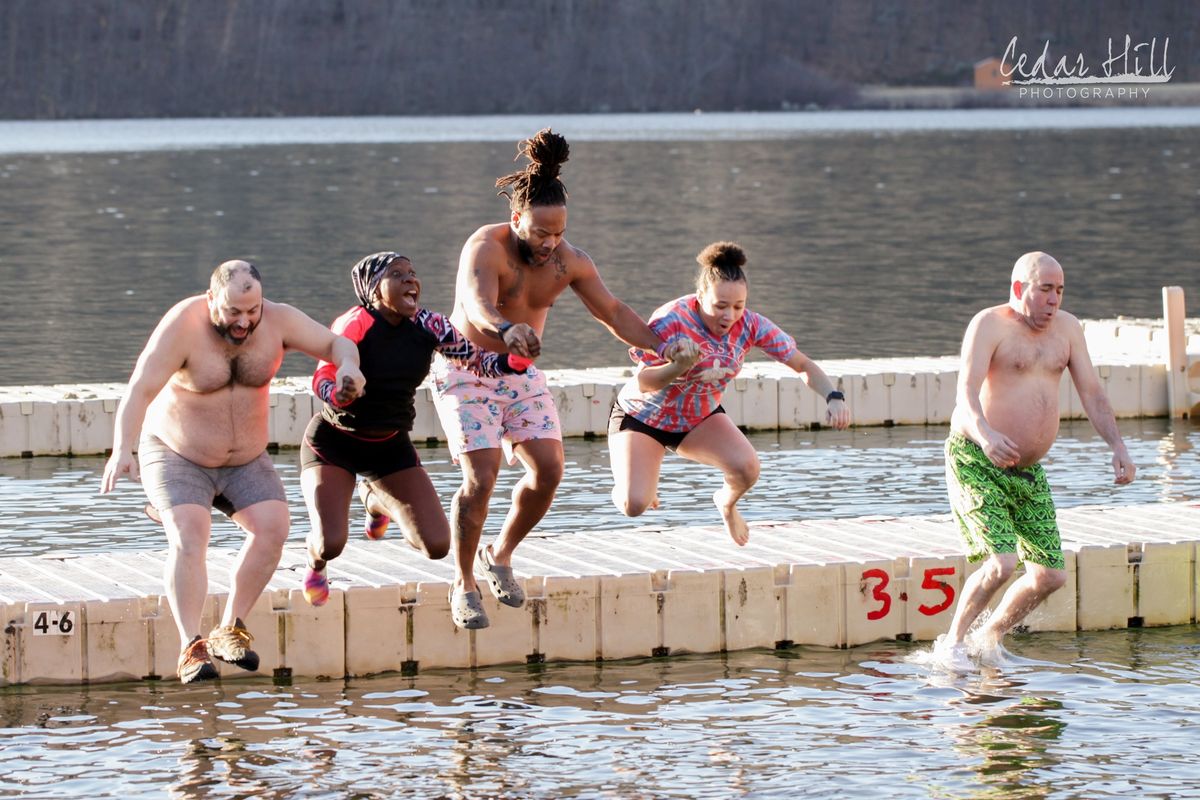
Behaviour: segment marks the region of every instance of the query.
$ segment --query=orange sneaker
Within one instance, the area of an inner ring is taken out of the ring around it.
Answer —
[[[180,682],[185,684],[202,680],[211,680],[218,677],[217,671],[211,660],[205,639],[197,635],[183,648],[179,657],[177,672]]]

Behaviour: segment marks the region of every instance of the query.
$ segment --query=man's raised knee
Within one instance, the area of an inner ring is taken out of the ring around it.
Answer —
[[[1016,568],[1016,555],[1007,553],[993,556],[980,568],[982,580],[989,589],[995,589],[1011,578]]]
[[[543,451],[539,452],[530,451],[529,455],[535,456],[526,461],[527,476],[526,485],[539,492],[554,492],[561,482],[564,470],[563,456],[561,450],[552,453]]]
[[[1039,571],[1037,578],[1037,585],[1038,589],[1048,595],[1062,588],[1067,583],[1067,574],[1065,570],[1055,569],[1047,569]]]
[[[557,489],[563,479],[564,467],[561,461],[555,461],[547,464],[538,464],[531,472],[532,483],[537,491],[552,491]]]

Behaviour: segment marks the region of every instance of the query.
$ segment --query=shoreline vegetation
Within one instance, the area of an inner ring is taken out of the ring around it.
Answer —
[[[1167,108],[1200,108],[1200,82],[1142,86],[1131,84],[1017,87],[982,89],[965,86],[903,86],[863,85],[821,95],[808,102],[781,102],[778,108],[742,107],[723,108],[709,107],[645,110],[616,110],[602,107],[588,111],[564,111],[496,113],[481,111],[472,113],[322,114],[172,114],[111,116],[86,114],[70,117],[0,117],[0,123],[160,120],[248,119],[396,118],[423,119],[452,118],[597,116],[629,117],[680,114],[768,114],[778,112],[882,111],[924,111],[990,109],[1041,109],[1158,107]]]
[[[777,112],[886,111],[920,111],[998,109],[1143,108],[1200,108],[1200,82],[1145,85],[1109,84],[1058,86],[1007,87],[1000,89],[979,89],[968,86],[894,86],[873,84],[839,87],[836,91],[819,92],[808,102],[782,101],[778,107],[710,107],[621,110],[601,107],[585,111],[560,111],[497,113],[489,111],[450,114],[436,113],[314,114],[310,113],[134,114],[119,116],[84,114],[73,116],[0,117],[0,123],[180,120],[378,118],[439,119],[443,118],[534,117],[554,118],[567,116],[630,117],[681,114],[712,115],[769,114]]]
[[[1200,106],[1200,83],[1169,83],[1144,86],[1128,84],[1023,87],[1007,87],[997,90],[986,90],[963,86],[897,86],[865,85],[858,88],[852,101],[844,108],[858,110],[919,110],[997,108],[1138,107],[1149,106],[1183,107]]]
[[[793,0],[658,0],[525,0],[518,2],[399,0],[383,3],[360,0],[134,0],[76,3],[17,1],[0,4],[0,27],[8,45],[0,64],[0,120],[508,115],[774,111],[852,109],[1006,107],[1012,105],[1184,104],[1200,102],[1189,84],[1200,80],[1200,7],[1177,0],[1138,6],[1082,0],[1019,0],[966,12],[957,0],[911,0],[907,2],[800,3]],[[985,66],[995,59],[1001,73],[1055,80],[1117,74],[1142,79],[1109,99],[1118,84],[1055,86],[1050,98],[974,90],[975,80],[995,80]]]

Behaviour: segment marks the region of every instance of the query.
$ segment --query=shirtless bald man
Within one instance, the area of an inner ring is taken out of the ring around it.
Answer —
[[[1032,252],[1021,256],[1013,267],[1009,303],[980,311],[970,323],[964,338],[956,404],[946,445],[946,471],[950,502],[972,561],[987,560],[964,584],[951,628],[935,649],[941,661],[956,669],[969,668],[964,640],[971,625],[1022,560],[1026,573],[1012,584],[977,635],[981,653],[995,652],[1005,634],[1067,580],[1053,500],[1040,461],[1053,445],[1059,428],[1059,389],[1062,371],[1068,368],[1086,414],[1112,450],[1116,485],[1133,481],[1136,471],[1118,431],[1111,406],[1091,364],[1082,327],[1074,316],[1060,309],[1064,290],[1064,273],[1058,262],[1046,253]]]
[[[336,364],[341,396],[348,402],[364,391],[356,346],[291,306],[263,300],[260,274],[250,262],[235,260],[222,263],[212,274],[208,292],[178,302],[160,321],[140,355],[116,415],[113,452],[105,467],[101,492],[110,492],[122,474],[142,481],[145,492],[162,517],[169,543],[165,574],[166,593],[183,645],[177,672],[184,683],[218,676],[210,656],[254,672],[260,662],[241,618],[248,615],[277,566],[290,527],[284,488],[265,449],[268,441],[269,385],[288,349]],[[220,625],[202,639],[199,628],[208,588],[206,553],[211,527],[211,509],[215,495],[223,495],[232,508],[234,520],[248,535],[232,569],[230,594]]]
[[[522,375],[485,378],[439,358],[434,370],[436,406],[454,458],[461,464],[464,479],[452,503],[452,536],[457,576],[450,593],[453,622],[464,628],[483,628],[489,624],[472,571],[476,564],[500,603],[519,608],[525,596],[510,567],[515,548],[546,514],[562,476],[563,454],[558,416],[543,374],[532,366]],[[564,239],[567,222],[567,191],[557,176],[570,151],[564,138],[546,128],[520,144],[518,156],[528,157],[529,166],[495,181],[510,204],[510,220],[478,228],[465,244],[460,257],[452,324],[477,346],[530,359],[538,357],[548,313],[557,297],[570,286],[596,320],[625,343],[670,358],[699,351],[689,339],[664,344],[636,313],[609,292],[590,256]],[[513,491],[512,504],[495,545],[477,550],[500,466],[502,440],[509,444],[527,472]]]

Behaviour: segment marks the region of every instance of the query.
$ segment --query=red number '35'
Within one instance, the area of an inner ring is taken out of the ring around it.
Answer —
[[[926,616],[934,616],[949,608],[954,603],[955,593],[953,587],[944,581],[936,580],[940,576],[952,576],[955,571],[955,567],[943,567],[926,569],[921,585],[923,589],[940,591],[944,597],[943,601],[935,605],[920,604],[917,609]],[[871,597],[880,603],[880,607],[867,613],[867,620],[876,620],[884,618],[890,611],[892,598],[886,590],[890,581],[888,573],[881,569],[876,568],[863,571],[861,581],[865,584],[868,579],[877,579],[878,583],[872,589]]]

